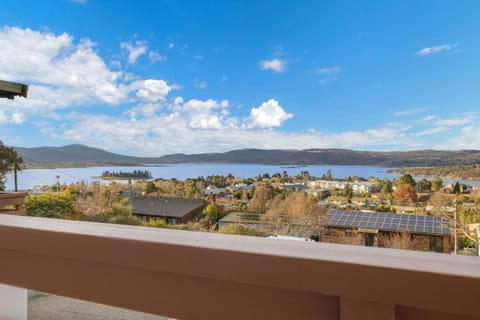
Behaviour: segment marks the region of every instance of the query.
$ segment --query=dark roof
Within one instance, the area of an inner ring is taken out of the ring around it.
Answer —
[[[21,96],[27,98],[28,86],[24,85],[25,84],[11,82],[0,80],[0,98],[5,98],[12,99],[16,96]]]
[[[325,225],[348,228],[370,228],[385,231],[405,231],[413,233],[419,233],[437,235],[450,235],[450,221],[445,218],[434,216],[403,214],[382,213],[376,212],[346,211],[334,209],[330,209],[327,214]]]
[[[204,206],[204,200],[198,200],[178,198],[161,198],[144,196],[146,197],[137,197],[132,200],[133,214],[146,215],[164,217],[171,217],[180,218],[191,211]]]
[[[221,219],[220,218],[219,222],[234,223],[254,223],[258,224],[260,222],[260,218],[261,214],[255,213],[236,212],[232,212],[227,215]]]

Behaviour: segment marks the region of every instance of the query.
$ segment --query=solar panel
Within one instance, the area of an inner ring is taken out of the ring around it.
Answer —
[[[406,231],[418,233],[439,234],[450,234],[450,220],[440,217],[405,214],[375,213],[356,211],[346,211],[331,209],[327,214],[326,226],[336,226],[358,228],[369,228],[390,231]]]

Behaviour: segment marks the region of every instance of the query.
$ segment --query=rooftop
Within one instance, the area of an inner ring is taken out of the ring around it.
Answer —
[[[151,197],[145,196],[143,197],[137,197],[132,199],[133,214],[138,214],[165,217],[175,217],[179,218],[193,210],[205,205],[203,200],[198,200],[179,198]]]
[[[405,231],[413,233],[419,233],[435,235],[450,235],[450,221],[445,218],[434,216],[403,214],[397,214],[373,212],[350,211],[346,211],[334,209],[330,209],[327,214],[325,225],[349,228],[372,228],[387,231]]]

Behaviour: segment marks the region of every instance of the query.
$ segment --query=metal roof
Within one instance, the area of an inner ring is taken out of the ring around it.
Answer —
[[[449,219],[436,216],[417,215],[409,214],[399,214],[372,212],[348,211],[334,209],[330,209],[327,214],[325,225],[348,228],[368,228],[377,229],[383,231],[405,231],[413,233],[417,233],[437,235],[451,235]]]
[[[144,196],[146,197],[137,197],[132,200],[133,214],[146,215],[164,217],[173,217],[180,218],[191,211],[204,206],[205,202],[202,200],[198,200],[178,198],[163,198]]]

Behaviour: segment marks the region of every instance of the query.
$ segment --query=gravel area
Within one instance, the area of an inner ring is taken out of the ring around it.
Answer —
[[[28,320],[62,320],[66,319],[73,320],[168,320],[169,318],[113,307],[59,296],[51,295],[37,294],[29,298],[28,307]]]

